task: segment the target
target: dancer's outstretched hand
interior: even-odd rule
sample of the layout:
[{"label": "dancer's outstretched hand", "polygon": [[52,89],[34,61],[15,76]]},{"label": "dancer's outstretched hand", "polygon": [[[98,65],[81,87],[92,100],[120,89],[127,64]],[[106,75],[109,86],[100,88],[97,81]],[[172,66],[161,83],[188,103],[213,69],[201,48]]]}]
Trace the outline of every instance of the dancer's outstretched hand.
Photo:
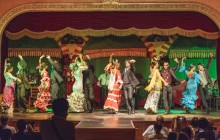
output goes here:
[{"label": "dancer's outstretched hand", "polygon": [[186,58],[187,57],[183,57],[182,60],[185,60]]},{"label": "dancer's outstretched hand", "polygon": [[133,58],[132,60],[131,58],[130,63],[135,63],[136,62]]},{"label": "dancer's outstretched hand", "polygon": [[176,58],[173,60],[177,63],[179,63],[178,58]]},{"label": "dancer's outstretched hand", "polygon": [[210,57],[213,57],[214,56],[213,53],[210,53]]},{"label": "dancer's outstretched hand", "polygon": [[91,59],[89,55],[86,55],[86,57],[88,60],[92,60]]},{"label": "dancer's outstretched hand", "polygon": [[120,84],[119,89],[122,89],[122,84]]},{"label": "dancer's outstretched hand", "polygon": [[19,54],[18,56],[21,60],[22,59],[22,55]]},{"label": "dancer's outstretched hand", "polygon": [[17,78],[17,80],[20,84],[21,83],[21,79]]},{"label": "dancer's outstretched hand", "polygon": [[180,82],[182,83],[181,84],[187,81],[184,80]]},{"label": "dancer's outstretched hand", "polygon": [[168,86],[168,83],[166,82],[163,84],[166,86]]},{"label": "dancer's outstretched hand", "polygon": [[40,58],[41,58],[45,57],[44,53]]},{"label": "dancer's outstretched hand", "polygon": [[47,55],[46,58],[50,59],[51,58],[50,55]]}]

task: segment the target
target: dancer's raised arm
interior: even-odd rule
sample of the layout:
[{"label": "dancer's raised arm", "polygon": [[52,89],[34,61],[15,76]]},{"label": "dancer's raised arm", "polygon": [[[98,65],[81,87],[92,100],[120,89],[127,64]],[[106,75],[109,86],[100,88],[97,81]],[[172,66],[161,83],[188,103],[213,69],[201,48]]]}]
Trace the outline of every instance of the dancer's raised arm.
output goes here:
[{"label": "dancer's raised arm", "polygon": [[212,62],[213,58],[214,55],[211,53],[210,54],[209,60],[207,66],[206,67],[208,71]]},{"label": "dancer's raised arm", "polygon": [[186,58],[187,57],[183,57],[181,63],[181,64],[179,72],[185,72],[186,76],[188,74],[188,70],[187,72],[186,67],[184,61]]},{"label": "dancer's raised arm", "polygon": [[111,54],[109,61],[109,63],[112,63],[112,58],[114,55],[115,54]]},{"label": "dancer's raised arm", "polygon": [[[78,59],[79,58],[82,65],[85,66],[86,64],[87,63],[83,60],[83,56],[80,52]],[[77,57],[75,61],[77,62]]]},{"label": "dancer's raised arm", "polygon": [[172,68],[174,72],[175,71],[178,69],[179,65],[179,63],[178,58],[175,58],[174,60],[176,63],[175,67]]},{"label": "dancer's raised arm", "polygon": [[181,66],[185,65],[184,64],[184,60],[187,58],[185,57],[183,57],[181,62]]},{"label": "dancer's raised arm", "polygon": [[26,69],[27,68],[27,64],[25,60],[23,59],[22,55],[18,55],[18,56],[20,60],[19,64],[20,62],[20,66],[22,66],[22,69]]},{"label": "dancer's raised arm", "polygon": [[42,58],[46,57],[44,56],[46,55],[41,55],[43,56],[40,56],[39,60],[39,64],[40,66],[42,62]]},{"label": "dancer's raised arm", "polygon": [[4,73],[8,72],[6,71],[8,62],[7,63],[8,59],[5,59],[4,66]]}]

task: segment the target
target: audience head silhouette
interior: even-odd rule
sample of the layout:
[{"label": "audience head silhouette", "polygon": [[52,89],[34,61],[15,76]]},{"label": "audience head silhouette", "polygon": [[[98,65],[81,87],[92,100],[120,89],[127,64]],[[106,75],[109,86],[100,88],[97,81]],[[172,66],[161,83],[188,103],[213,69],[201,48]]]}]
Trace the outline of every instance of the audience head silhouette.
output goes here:
[{"label": "audience head silhouette", "polygon": [[162,125],[164,122],[164,117],[162,115],[158,115],[156,119],[156,122],[160,122]]},{"label": "audience head silhouette", "polygon": [[58,98],[60,99],[55,99],[52,103],[52,107],[54,114],[54,115],[63,117],[67,117],[68,113],[68,109],[69,105],[68,101],[64,98]]},{"label": "audience head silhouette", "polygon": [[198,126],[198,120],[200,120],[196,117],[193,117],[191,121],[191,125],[193,128],[197,128]]},{"label": "audience head silhouette", "polygon": [[11,130],[9,129],[5,129],[1,130],[1,140],[11,140]]},{"label": "audience head silhouette", "polygon": [[159,122],[155,122],[154,127],[155,133],[158,134],[161,132],[162,128],[162,124]]},{"label": "audience head silhouette", "polygon": [[167,140],[176,140],[177,138],[177,133],[175,132],[170,132],[168,135],[168,136]]},{"label": "audience head silhouette", "polygon": [[16,124],[17,124],[17,128],[19,132],[24,132],[26,129],[26,121],[22,119],[18,120]]},{"label": "audience head silhouette", "polygon": [[189,139],[188,135],[184,132],[180,132],[178,136],[178,139],[176,140],[189,140]]},{"label": "audience head silhouette", "polygon": [[2,116],[1,117],[1,124],[3,125],[7,125],[9,117],[8,119],[8,116],[4,115]]},{"label": "audience head silhouette", "polygon": [[204,129],[206,129],[209,125],[209,123],[207,119],[203,117],[198,120],[199,128]]}]

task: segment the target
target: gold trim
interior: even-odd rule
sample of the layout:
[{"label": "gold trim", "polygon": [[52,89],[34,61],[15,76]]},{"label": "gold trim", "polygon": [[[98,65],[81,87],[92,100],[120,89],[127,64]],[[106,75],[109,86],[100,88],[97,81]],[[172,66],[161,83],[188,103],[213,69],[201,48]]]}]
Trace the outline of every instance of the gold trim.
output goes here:
[{"label": "gold trim", "polygon": [[213,57],[216,57],[216,50],[170,50],[169,58],[173,59],[176,58],[181,58],[185,57],[190,58],[208,58],[210,57],[210,53],[211,53],[215,56]]},{"label": "gold trim", "polygon": [[99,58],[108,57],[112,55],[110,54],[114,54],[114,56],[121,57],[131,56],[132,57],[146,57],[147,51],[146,53],[146,48],[121,48],[117,49],[106,49],[90,50],[86,50],[82,51],[85,52],[83,53],[90,56],[90,58]]},{"label": "gold trim", "polygon": [[119,0],[102,0],[102,3],[112,4],[115,3],[119,3]]},{"label": "gold trim", "polygon": [[66,34],[71,34],[77,36],[105,36],[110,35],[123,36],[127,36],[133,34],[135,34],[139,36],[146,36],[154,34],[163,35],[167,35],[167,36],[175,34],[177,34],[189,37],[201,36],[207,39],[217,39],[219,36],[218,32],[211,33],[203,31],[199,29],[195,30],[185,30],[178,27],[173,28],[169,29],[162,29],[154,27],[155,28],[147,29],[139,29],[132,27],[134,28],[124,29],[120,29],[110,28],[102,30],[86,29],[81,30],[68,27],[64,29],[58,31],[54,31],[34,32],[27,29],[25,29],[19,32],[13,33],[6,31],[6,36],[9,38],[13,40],[16,40],[21,38],[25,36],[29,36],[29,37],[37,39],[49,37],[52,38],[56,38],[59,36],[63,36]]},{"label": "gold trim", "polygon": [[46,54],[51,56],[52,57],[61,58],[62,56],[61,49],[59,48],[9,48],[8,51],[8,56],[11,57],[18,57],[18,55],[26,56],[31,57],[40,57],[42,54]]}]

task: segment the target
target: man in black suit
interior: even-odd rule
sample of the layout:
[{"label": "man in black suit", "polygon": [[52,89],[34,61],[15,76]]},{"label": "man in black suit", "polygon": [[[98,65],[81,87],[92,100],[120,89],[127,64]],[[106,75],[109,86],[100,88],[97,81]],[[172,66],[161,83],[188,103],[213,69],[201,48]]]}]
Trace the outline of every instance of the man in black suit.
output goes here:
[{"label": "man in black suit", "polygon": [[[95,71],[94,67],[91,63],[91,61],[88,57],[89,62],[88,60],[87,66],[88,64],[88,69],[84,70],[83,73],[83,88],[86,102],[87,106],[87,111],[88,113],[92,113],[94,109],[94,96],[93,89],[94,89],[93,87],[96,82],[97,84],[97,79],[95,75],[94,76],[94,71]],[[82,57],[81,55],[80,57]]]},{"label": "man in black suit", "polygon": [[18,63],[17,68],[18,66],[17,79],[18,77],[21,81],[20,83],[18,80],[17,85],[17,92],[16,94],[17,104],[20,109],[20,106],[23,110],[23,112],[26,112],[27,110],[27,103],[25,95],[26,97],[26,90],[30,89],[30,85],[28,80],[26,72],[27,70],[27,64],[21,55],[18,56],[20,60]]},{"label": "man in black suit", "polygon": [[203,105],[206,107],[206,113],[209,114],[209,109],[208,104],[206,99],[208,95],[208,85],[212,83],[211,77],[210,76],[208,72],[209,69],[212,61],[213,59],[213,55],[214,54],[210,53],[210,57],[208,63],[206,67],[204,67],[202,63],[198,63],[198,69],[197,73],[202,77],[200,78],[201,84],[200,82],[198,89],[199,87],[199,90],[202,100]]},{"label": "man in black suit", "polygon": [[126,67],[122,74],[123,86],[123,90],[124,96],[126,100],[126,104],[128,111],[129,116],[131,114],[135,114],[135,110],[134,109],[135,107],[133,102],[132,101],[133,94],[135,86],[136,86],[140,83],[139,82],[134,74],[135,69],[133,65],[133,63],[136,61],[132,60],[126,60],[125,63]]},{"label": "man in black suit", "polygon": [[[57,61],[56,60],[52,60],[50,56],[48,55],[47,54],[47,58],[49,62],[52,66],[51,72],[50,75],[51,86],[50,89],[51,95],[51,99],[52,101],[58,98],[58,92],[60,91],[60,87],[63,86],[61,87],[65,86],[63,84],[64,81],[62,77],[61,78],[62,71],[61,67]],[[62,98],[66,96],[64,96],[65,91],[63,91],[62,92]],[[63,87],[63,89],[61,88],[63,90],[65,89]]]},{"label": "man in black suit", "polygon": [[163,69],[161,71],[161,75],[164,80],[168,83],[168,86],[165,86],[163,83],[162,88],[163,99],[165,110],[166,110],[164,114],[167,115],[165,114],[170,114],[170,109],[172,105],[173,99],[172,100],[173,95],[172,90],[172,86],[179,84],[180,84],[180,81],[176,78],[175,73],[174,73],[177,68],[178,68],[179,64],[179,62],[177,58],[175,58],[176,66],[174,68],[170,68],[169,65],[169,63],[165,61],[163,64]]}]

